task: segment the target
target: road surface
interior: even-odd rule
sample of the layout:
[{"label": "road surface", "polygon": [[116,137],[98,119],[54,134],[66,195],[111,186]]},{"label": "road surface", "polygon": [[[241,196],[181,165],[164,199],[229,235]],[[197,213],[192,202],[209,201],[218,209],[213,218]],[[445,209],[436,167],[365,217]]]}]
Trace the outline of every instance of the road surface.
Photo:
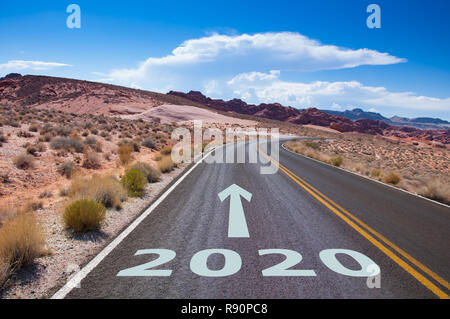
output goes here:
[{"label": "road surface", "polygon": [[[251,164],[202,163],[195,167],[149,215],[88,273],[81,283],[81,288],[67,289],[57,297],[70,298],[445,298],[449,293],[447,281],[450,277],[450,212],[449,208],[298,155],[280,147],[279,160],[273,162],[281,167],[276,174],[260,175],[261,163]],[[251,200],[241,199],[249,236],[240,238],[229,237],[230,197],[221,200],[218,195],[234,183],[251,194]],[[370,278],[370,286],[367,277],[353,276],[364,270],[357,260],[344,253],[335,254],[334,266],[326,265],[320,253],[333,249],[344,249],[362,254],[378,265],[381,274]],[[286,276],[293,273],[279,271],[277,276],[263,276],[263,271],[282,262],[286,257],[279,253],[262,254],[261,250],[282,249],[300,253],[303,259],[298,264],[294,260],[292,269],[307,270],[298,276]],[[157,258],[157,254],[135,255],[138,250],[164,249],[169,261],[154,268],[144,265]],[[241,147],[248,149],[248,144],[239,143],[215,151],[226,156],[230,148]],[[149,269],[169,270],[170,276],[157,276],[144,270]],[[228,256],[219,253],[193,256],[208,249],[221,249]],[[348,270],[354,275],[339,273],[339,266]],[[128,269],[144,264],[141,269]],[[227,273],[220,273],[223,267]]]}]

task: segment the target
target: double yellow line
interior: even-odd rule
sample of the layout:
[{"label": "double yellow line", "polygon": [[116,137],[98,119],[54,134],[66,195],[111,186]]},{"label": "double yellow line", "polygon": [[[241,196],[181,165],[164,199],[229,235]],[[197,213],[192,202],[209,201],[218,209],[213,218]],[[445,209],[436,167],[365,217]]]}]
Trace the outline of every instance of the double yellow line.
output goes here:
[{"label": "double yellow line", "polygon": [[437,296],[442,299],[449,299],[449,295],[442,290],[427,278],[416,270],[397,255],[400,255],[448,290],[450,289],[449,283],[404,251],[356,217],[326,196],[304,180],[296,175],[287,168],[263,152],[258,148],[259,152],[282,171],[295,182],[321,203],[369,241],[427,288]]}]

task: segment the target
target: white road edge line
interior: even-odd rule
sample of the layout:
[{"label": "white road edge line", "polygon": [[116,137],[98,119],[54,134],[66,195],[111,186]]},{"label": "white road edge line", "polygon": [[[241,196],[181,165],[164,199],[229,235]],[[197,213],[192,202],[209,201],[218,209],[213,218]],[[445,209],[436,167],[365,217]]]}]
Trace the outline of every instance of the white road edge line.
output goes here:
[{"label": "white road edge line", "polygon": [[63,299],[72,291],[75,286],[76,288],[84,278],[112,251],[147,217],[152,213],[156,207],[186,178],[200,163],[213,152],[216,148],[205,155],[197,162],[163,194],[146,210],[136,219],[134,221],[94,258],[73,277],[58,291],[50,299]]},{"label": "white road edge line", "polygon": [[403,189],[392,186],[393,185],[386,184],[382,182],[354,172],[323,162],[303,155],[292,151],[288,149],[285,147],[285,143],[283,143],[282,146],[283,149],[294,154],[305,158],[319,163],[325,165],[338,169],[342,170],[343,171],[368,180],[393,189],[401,191],[410,195],[412,195],[426,200],[432,203],[437,204],[443,206],[447,208],[450,208],[450,206],[440,202],[432,200],[423,196],[411,192]]}]

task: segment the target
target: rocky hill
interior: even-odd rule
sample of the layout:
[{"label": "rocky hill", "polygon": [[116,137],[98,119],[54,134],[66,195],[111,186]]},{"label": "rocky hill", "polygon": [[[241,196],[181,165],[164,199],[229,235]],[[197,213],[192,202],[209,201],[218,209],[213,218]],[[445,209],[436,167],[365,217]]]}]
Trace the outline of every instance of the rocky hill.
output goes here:
[{"label": "rocky hill", "polygon": [[191,101],[169,95],[100,83],[70,79],[44,76],[36,76],[30,75],[22,76],[19,74],[10,74],[0,80],[0,104],[4,105],[29,106],[44,109],[55,109],[71,113],[84,114],[82,113],[113,115],[121,114],[126,115],[141,113],[154,107],[165,104],[190,105],[196,104]]},{"label": "rocky hill", "polygon": [[249,104],[239,99],[234,99],[229,101],[225,101],[218,99],[212,99],[205,96],[200,92],[196,91],[191,91],[187,93],[171,91],[167,94],[184,98],[220,111],[231,112],[250,115],[282,121],[298,124],[309,124],[327,127],[334,129],[340,132],[356,132],[375,135],[376,134],[406,139],[415,139],[430,142],[446,144],[450,144],[450,129],[434,130],[423,130],[412,127],[396,126],[390,125],[381,120],[373,119],[358,119],[354,121],[344,116],[329,114],[314,108],[310,108],[302,110],[284,106],[278,103],[268,104],[263,103],[258,105]]}]

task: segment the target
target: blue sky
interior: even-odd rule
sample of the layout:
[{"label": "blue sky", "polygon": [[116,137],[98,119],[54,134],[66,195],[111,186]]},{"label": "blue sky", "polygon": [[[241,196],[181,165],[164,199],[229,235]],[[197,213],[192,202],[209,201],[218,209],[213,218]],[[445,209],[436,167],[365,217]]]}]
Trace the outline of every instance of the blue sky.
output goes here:
[{"label": "blue sky", "polygon": [[[150,1],[55,1],[21,1],[2,3],[0,14],[0,76],[12,72],[27,74],[42,74],[99,81],[163,92],[171,90],[199,90],[212,97],[227,99],[237,97],[252,103],[267,102],[278,102],[300,108],[311,106],[328,109],[344,110],[355,107],[377,111],[387,116],[429,116],[450,119],[450,43],[448,39],[450,27],[450,1],[443,0],[425,1],[344,0],[340,1]],[[81,29],[69,29],[66,25],[66,6],[76,2],[81,8]],[[365,9],[372,2],[381,7],[381,29],[370,29],[365,25],[368,14]]]}]

